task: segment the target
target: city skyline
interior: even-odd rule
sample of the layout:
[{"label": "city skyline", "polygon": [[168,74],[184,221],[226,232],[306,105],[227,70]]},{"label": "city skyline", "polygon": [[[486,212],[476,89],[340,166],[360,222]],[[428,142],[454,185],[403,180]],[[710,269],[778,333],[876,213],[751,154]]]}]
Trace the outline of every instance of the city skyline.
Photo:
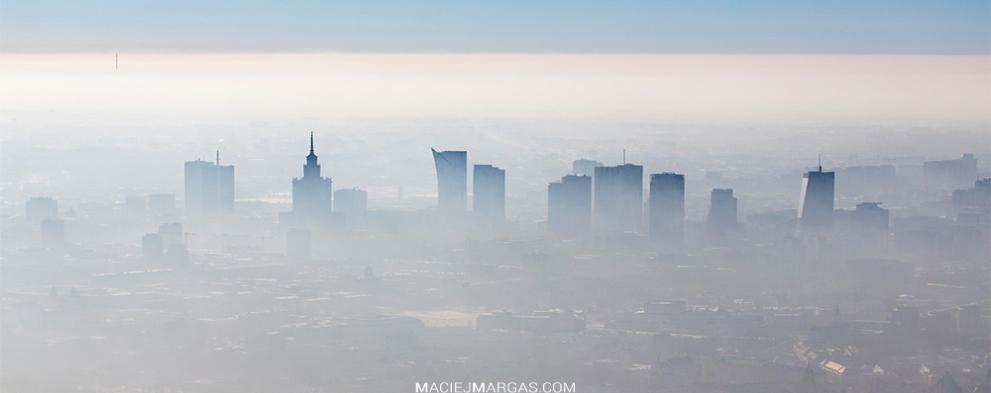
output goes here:
[{"label": "city skyline", "polygon": [[507,1],[201,0],[0,0],[0,392],[615,393],[991,393],[991,0],[741,1],[585,0]]}]

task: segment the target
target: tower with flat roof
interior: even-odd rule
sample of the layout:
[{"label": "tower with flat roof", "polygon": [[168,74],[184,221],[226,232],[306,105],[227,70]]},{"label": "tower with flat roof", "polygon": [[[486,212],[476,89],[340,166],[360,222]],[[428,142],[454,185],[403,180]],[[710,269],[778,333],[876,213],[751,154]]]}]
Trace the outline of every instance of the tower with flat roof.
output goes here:
[{"label": "tower with flat roof", "polygon": [[473,170],[473,213],[478,221],[488,223],[497,223],[502,222],[505,218],[505,170],[491,165],[474,165]]},{"label": "tower with flat roof", "polygon": [[685,197],[685,182],[684,175],[673,173],[662,173],[650,175],[649,216],[649,228],[651,236],[662,246],[671,249],[680,249],[684,241]]},{"label": "tower with flat roof", "polygon": [[706,233],[711,236],[723,236],[735,230],[738,224],[737,211],[737,198],[735,197],[732,189],[712,189],[710,196],[710,206],[706,222]]},{"label": "tower with flat roof", "polygon": [[194,219],[200,219],[232,215],[234,210],[235,188],[235,170],[233,165],[221,165],[219,149],[216,153],[215,161],[211,162],[202,160],[188,161],[184,163],[184,187],[186,215]]},{"label": "tower with flat roof", "polygon": [[594,168],[593,186],[594,190],[593,224],[599,231],[637,231],[641,229],[643,210],[643,167],[639,165],[628,164],[613,166],[602,166]]},{"label": "tower with flat roof", "polygon": [[548,227],[549,231],[560,234],[578,234],[587,233],[591,226],[592,202],[592,177],[581,175],[569,175],[564,177],[559,181],[548,184]]}]

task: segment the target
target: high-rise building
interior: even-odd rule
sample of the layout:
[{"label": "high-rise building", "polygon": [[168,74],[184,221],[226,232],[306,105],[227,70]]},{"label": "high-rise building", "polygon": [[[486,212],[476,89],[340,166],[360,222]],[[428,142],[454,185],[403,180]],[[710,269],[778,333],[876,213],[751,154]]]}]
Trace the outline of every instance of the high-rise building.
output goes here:
[{"label": "high-rise building", "polygon": [[923,163],[923,171],[925,175],[929,180],[957,185],[969,185],[977,179],[977,160],[974,156],[974,154],[964,154],[958,159],[949,160],[929,161]]},{"label": "high-rise building", "polygon": [[572,170],[573,174],[580,175],[586,175],[590,176],[594,175],[595,168],[603,166],[603,163],[594,160],[584,159],[573,160],[573,166]]},{"label": "high-rise building", "polygon": [[581,175],[569,175],[564,177],[558,182],[551,182],[548,187],[548,229],[553,232],[564,234],[579,234],[589,232],[591,224],[592,202],[592,177]]},{"label": "high-rise building", "polygon": [[717,236],[723,235],[736,229],[738,223],[737,216],[737,199],[734,195],[732,189],[712,189],[710,196],[710,207],[706,223],[706,233]]},{"label": "high-rise building", "polygon": [[39,223],[44,220],[55,219],[58,217],[58,204],[56,200],[48,197],[37,197],[27,200],[25,204],[26,216],[26,221],[33,223]]},{"label": "high-rise building", "polygon": [[164,223],[159,225],[158,234],[161,238],[165,247],[167,248],[172,245],[179,244],[185,244],[185,234],[181,223],[175,222],[171,223]]},{"label": "high-rise building", "polygon": [[505,220],[505,170],[499,168],[491,165],[474,165],[473,170],[473,211],[476,217],[483,222],[496,223]]},{"label": "high-rise building", "polygon": [[220,165],[219,149],[214,162],[199,160],[185,162],[184,169],[184,185],[186,214],[191,217],[201,218],[232,215],[234,208],[235,186],[234,165]]},{"label": "high-rise building", "polygon": [[629,164],[608,167],[604,166],[594,168],[595,175],[593,180],[594,194],[593,223],[598,230],[607,231],[637,231],[641,229],[643,210],[643,167],[639,165]]},{"label": "high-rise building", "polygon": [[681,247],[684,241],[685,199],[685,184],[684,175],[672,173],[662,173],[650,175],[649,216],[649,225],[650,233],[654,239],[658,241],[660,245],[677,249]]},{"label": "high-rise building", "polygon": [[296,222],[322,222],[328,218],[332,210],[332,178],[321,176],[321,167],[318,162],[318,158],[314,151],[313,133],[311,131],[309,153],[306,157],[306,162],[303,168],[303,177],[292,179],[292,214]]},{"label": "high-rise building", "polygon": [[174,263],[184,263],[188,261],[188,250],[186,242],[186,237],[181,223],[173,222],[175,223],[167,223],[159,225],[158,234],[163,244],[164,256],[167,261]]},{"label": "high-rise building", "polygon": [[820,229],[832,226],[834,209],[834,183],[835,179],[834,172],[823,172],[821,164],[816,171],[810,171],[804,174],[798,213],[800,223],[803,229]]},{"label": "high-rise building", "polygon": [[437,175],[438,193],[438,210],[447,213],[461,213],[465,211],[467,206],[467,151],[438,151],[431,149],[435,163]]},{"label": "high-rise building", "polygon": [[349,189],[341,189],[334,192],[334,211],[344,216],[346,220],[352,221],[361,219],[367,211],[367,192],[356,188]]}]

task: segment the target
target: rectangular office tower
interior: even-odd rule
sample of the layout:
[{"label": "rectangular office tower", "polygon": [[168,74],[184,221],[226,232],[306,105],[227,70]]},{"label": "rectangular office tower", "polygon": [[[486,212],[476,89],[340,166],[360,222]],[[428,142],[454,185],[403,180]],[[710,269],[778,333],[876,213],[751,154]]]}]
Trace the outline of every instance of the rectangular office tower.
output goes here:
[{"label": "rectangular office tower", "polygon": [[234,206],[235,182],[233,165],[220,165],[219,154],[218,150],[215,162],[199,160],[185,162],[184,169],[184,184],[186,215],[195,218],[202,218],[208,216],[220,216],[233,214]]},{"label": "rectangular office tower", "polygon": [[651,236],[663,246],[673,249],[680,249],[684,241],[685,199],[685,188],[684,175],[672,173],[663,173],[650,175],[649,216],[649,227]]},{"label": "rectangular office tower", "polygon": [[44,220],[52,220],[58,218],[58,202],[54,199],[46,197],[35,197],[26,201],[25,206],[25,213],[26,221],[33,223],[39,223]]},{"label": "rectangular office tower", "polygon": [[491,165],[474,165],[473,170],[473,210],[476,218],[482,222],[495,223],[502,222],[505,218],[505,170],[499,168]]},{"label": "rectangular office tower", "polygon": [[804,174],[798,214],[800,224],[803,229],[819,229],[831,227],[833,222],[834,206],[834,183],[835,179],[834,172],[823,172],[820,165],[817,171],[810,171]]},{"label": "rectangular office tower", "polygon": [[641,229],[643,210],[643,167],[639,165],[625,164],[611,167],[602,166],[594,168],[594,197],[593,222],[597,230],[604,231],[637,231]]},{"label": "rectangular office tower", "polygon": [[438,193],[438,210],[447,213],[461,213],[465,211],[467,206],[467,151],[438,151],[431,149],[435,163],[437,175]]},{"label": "rectangular office tower", "polygon": [[726,234],[736,229],[737,225],[737,199],[733,194],[733,189],[712,189],[710,199],[710,207],[706,223],[706,230],[707,234],[717,236]]},{"label": "rectangular office tower", "polygon": [[558,182],[551,182],[548,187],[548,229],[552,232],[563,234],[579,234],[589,232],[591,224],[592,204],[592,177],[581,175],[569,175],[564,177]]}]

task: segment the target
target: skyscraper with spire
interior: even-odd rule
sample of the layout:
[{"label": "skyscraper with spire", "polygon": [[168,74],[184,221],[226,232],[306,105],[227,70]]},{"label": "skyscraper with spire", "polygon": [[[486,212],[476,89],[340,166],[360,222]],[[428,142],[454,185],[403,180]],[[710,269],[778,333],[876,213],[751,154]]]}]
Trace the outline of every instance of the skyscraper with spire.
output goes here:
[{"label": "skyscraper with spire", "polygon": [[292,198],[293,204],[292,213],[297,222],[304,221],[318,221],[328,218],[332,210],[332,180],[321,176],[321,167],[314,149],[314,137],[311,131],[309,153],[306,157],[306,163],[303,168],[303,177],[292,179]]}]

